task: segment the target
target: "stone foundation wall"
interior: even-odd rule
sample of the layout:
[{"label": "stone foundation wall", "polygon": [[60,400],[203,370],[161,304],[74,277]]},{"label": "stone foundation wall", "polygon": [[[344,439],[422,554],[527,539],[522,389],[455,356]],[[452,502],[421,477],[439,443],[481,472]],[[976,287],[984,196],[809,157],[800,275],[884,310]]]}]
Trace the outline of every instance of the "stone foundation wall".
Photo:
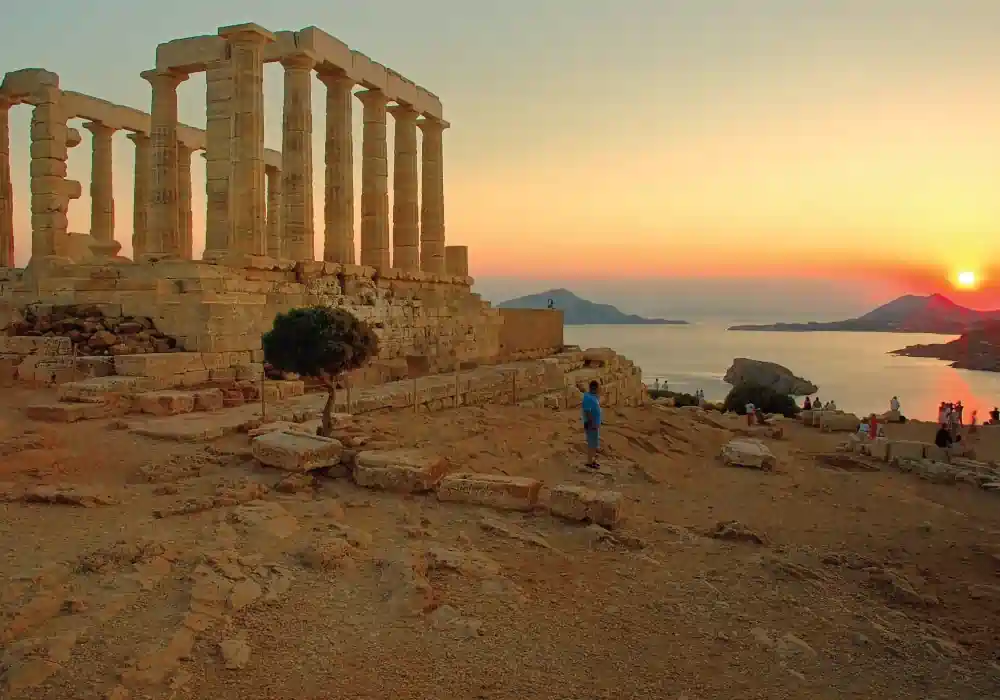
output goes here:
[{"label": "stone foundation wall", "polygon": [[542,356],[557,353],[564,343],[564,331],[563,312],[559,310],[517,309],[498,309],[503,324],[500,329],[499,340],[501,358],[518,358],[532,356]]},{"label": "stone foundation wall", "polygon": [[176,340],[178,349],[201,354],[206,367],[226,368],[262,363],[261,335],[271,327],[275,314],[297,307],[320,304],[346,308],[372,326],[382,341],[377,366],[369,371],[384,380],[407,375],[407,366],[416,360],[430,372],[449,371],[462,365],[496,362],[500,352],[499,334],[503,321],[498,312],[470,291],[472,279],[390,270],[380,275],[371,267],[314,262],[295,263],[255,257],[235,267],[199,261],[165,261],[152,264],[67,265],[58,276],[5,282],[0,290],[0,333],[28,305],[94,305],[108,317],[140,316],[150,318],[160,332]]}]

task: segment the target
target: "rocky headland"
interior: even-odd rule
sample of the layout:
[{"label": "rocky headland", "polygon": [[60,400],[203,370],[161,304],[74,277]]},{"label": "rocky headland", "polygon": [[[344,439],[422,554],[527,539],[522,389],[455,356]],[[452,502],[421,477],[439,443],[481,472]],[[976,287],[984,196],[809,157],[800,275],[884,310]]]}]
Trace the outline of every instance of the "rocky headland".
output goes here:
[{"label": "rocky headland", "polygon": [[565,289],[554,289],[501,302],[496,307],[502,308],[547,309],[551,301],[552,308],[563,311],[565,325],[687,325],[688,321],[657,318],[648,318],[623,312],[611,305],[598,303],[584,299]]},{"label": "rocky headland", "polygon": [[996,372],[1000,372],[1000,321],[964,333],[958,338],[950,342],[937,344],[918,344],[902,348],[891,353],[898,356],[921,357],[948,360],[953,368]]}]

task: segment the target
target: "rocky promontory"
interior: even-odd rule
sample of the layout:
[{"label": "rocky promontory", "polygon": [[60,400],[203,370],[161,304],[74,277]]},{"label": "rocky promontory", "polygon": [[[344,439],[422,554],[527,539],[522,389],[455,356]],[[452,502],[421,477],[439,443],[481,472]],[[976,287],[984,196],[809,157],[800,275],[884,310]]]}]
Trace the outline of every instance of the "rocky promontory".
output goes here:
[{"label": "rocky promontory", "polygon": [[818,391],[818,387],[807,380],[795,375],[788,368],[776,363],[746,358],[736,358],[724,376],[724,381],[734,387],[750,384],[769,388],[779,394],[801,396],[813,394]]},{"label": "rocky promontory", "polygon": [[954,368],[984,371],[1000,372],[1000,323],[991,323],[965,333],[958,338],[947,343],[933,344],[920,344],[905,347],[899,350],[892,351],[892,355],[931,358],[949,361]]}]

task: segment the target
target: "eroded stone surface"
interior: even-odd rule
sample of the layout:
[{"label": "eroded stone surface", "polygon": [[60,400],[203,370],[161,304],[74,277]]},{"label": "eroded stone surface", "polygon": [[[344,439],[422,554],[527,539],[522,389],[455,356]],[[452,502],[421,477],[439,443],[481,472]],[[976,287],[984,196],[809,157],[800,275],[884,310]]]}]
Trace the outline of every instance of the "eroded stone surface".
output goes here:
[{"label": "eroded stone surface", "polygon": [[264,465],[292,472],[303,472],[339,465],[344,446],[338,440],[294,432],[271,431],[254,438],[252,442],[252,454]]}]

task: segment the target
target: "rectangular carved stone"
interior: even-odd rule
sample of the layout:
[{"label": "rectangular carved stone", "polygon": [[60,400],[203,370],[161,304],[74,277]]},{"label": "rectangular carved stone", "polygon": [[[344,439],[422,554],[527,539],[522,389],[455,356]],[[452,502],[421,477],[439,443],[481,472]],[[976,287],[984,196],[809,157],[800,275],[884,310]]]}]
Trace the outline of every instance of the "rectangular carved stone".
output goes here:
[{"label": "rectangular carved stone", "polygon": [[623,498],[621,493],[612,491],[599,491],[576,485],[560,485],[553,488],[549,495],[549,509],[552,514],[569,520],[580,521],[589,521],[610,528],[616,526],[621,519]]},{"label": "rectangular carved stone", "polygon": [[365,487],[407,493],[425,492],[433,489],[441,479],[446,468],[446,463],[443,458],[419,450],[405,449],[380,451],[362,451],[357,456],[353,476],[357,484]]},{"label": "rectangular carved stone", "polygon": [[254,438],[252,442],[252,455],[264,465],[292,472],[306,472],[312,470],[339,465],[343,449],[342,443],[334,439],[298,433],[274,431]]},{"label": "rectangular carved stone", "polygon": [[533,478],[500,475],[461,473],[446,476],[438,486],[437,495],[439,500],[449,502],[461,502],[512,510],[531,510],[537,503],[541,482]]}]

